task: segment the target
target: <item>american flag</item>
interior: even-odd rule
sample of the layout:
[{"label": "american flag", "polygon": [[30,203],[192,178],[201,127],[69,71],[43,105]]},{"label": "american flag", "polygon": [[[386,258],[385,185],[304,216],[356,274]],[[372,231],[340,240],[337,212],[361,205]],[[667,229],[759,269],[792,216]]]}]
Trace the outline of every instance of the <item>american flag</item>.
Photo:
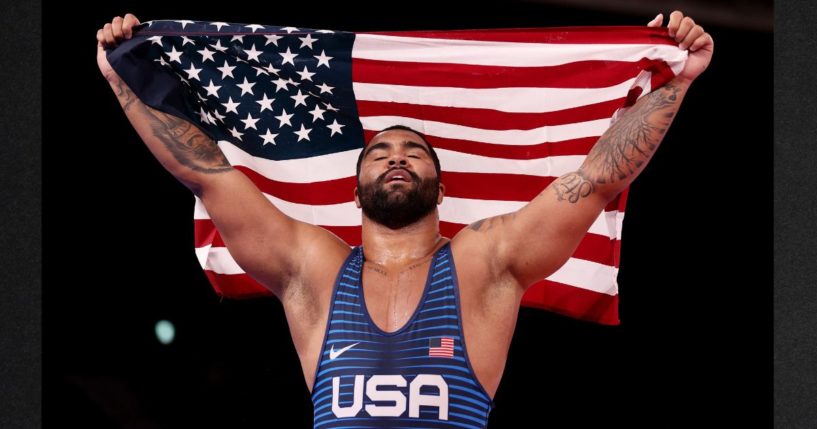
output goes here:
[{"label": "american flag", "polygon": [[428,355],[432,357],[453,357],[454,349],[454,339],[449,337],[438,337],[429,339],[429,350]]},{"label": "american flag", "polygon": [[[353,202],[355,163],[360,149],[378,130],[399,123],[424,132],[439,153],[447,192],[440,210],[442,235],[453,237],[461,228],[480,219],[518,210],[557,177],[578,168],[589,150],[614,119],[641,96],[667,82],[682,69],[686,56],[666,34],[666,29],[641,27],[594,27],[358,33],[262,25],[178,20],[145,22],[132,38],[107,54],[110,63],[143,102],[155,108],[190,120],[215,139],[233,166],[247,175],[274,205],[293,218],[327,228],[351,245],[360,245],[361,214]],[[563,268],[528,289],[522,304],[605,324],[619,324],[617,272],[627,189],[606,207]],[[214,289],[223,296],[238,298],[270,294],[234,262],[200,200],[195,199],[195,252]]]}]

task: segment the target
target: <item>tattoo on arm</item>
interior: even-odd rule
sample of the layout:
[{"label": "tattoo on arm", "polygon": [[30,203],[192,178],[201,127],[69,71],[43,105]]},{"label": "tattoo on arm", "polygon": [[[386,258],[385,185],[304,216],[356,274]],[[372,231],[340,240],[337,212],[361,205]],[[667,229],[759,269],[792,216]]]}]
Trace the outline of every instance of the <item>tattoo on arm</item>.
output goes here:
[{"label": "tattoo on arm", "polygon": [[155,137],[161,141],[179,163],[195,171],[208,174],[225,172],[231,170],[231,166],[215,141],[207,136],[190,122],[148,107],[142,103],[121,80],[115,84],[115,95],[122,101],[123,109],[127,112],[135,112],[147,120]]},{"label": "tattoo on arm", "polygon": [[496,226],[504,223],[511,220],[516,216],[517,212],[513,212],[502,215],[489,218],[482,219],[477,221],[473,223],[468,226],[471,230],[479,232],[482,231],[487,231]]},{"label": "tattoo on arm", "polygon": [[560,177],[554,185],[555,192],[559,201],[567,201],[571,203],[576,203],[581,198],[586,197],[593,193],[595,188],[592,182],[580,168],[578,171],[566,174]]},{"label": "tattoo on arm", "polygon": [[678,97],[682,88],[671,81],[659,89],[647,95],[609,128],[590,151],[583,166],[586,173],[592,173],[591,181],[597,184],[609,184],[624,180],[637,173],[637,169],[650,159],[660,143],[678,109]]}]

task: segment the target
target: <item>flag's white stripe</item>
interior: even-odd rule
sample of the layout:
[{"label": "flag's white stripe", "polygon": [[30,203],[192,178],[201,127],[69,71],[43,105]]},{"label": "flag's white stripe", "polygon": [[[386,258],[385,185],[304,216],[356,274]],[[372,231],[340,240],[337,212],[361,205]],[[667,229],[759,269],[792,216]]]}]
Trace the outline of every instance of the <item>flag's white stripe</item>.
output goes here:
[{"label": "flag's white stripe", "polygon": [[[317,156],[310,158],[276,161],[252,156],[227,141],[221,140],[219,146],[232,166],[243,166],[251,169],[270,180],[292,183],[312,183],[322,181],[336,180],[354,176],[356,163],[360,150],[358,149],[332,154]],[[503,159],[469,154],[443,149],[436,149],[443,171],[501,174],[515,174],[545,177],[558,177],[564,174],[578,169],[586,156],[580,155],[550,156],[546,158],[527,160]]]},{"label": "flag's white stripe", "polygon": [[[570,258],[564,265],[547,279],[553,281],[609,295],[617,295],[616,277],[618,269],[614,267],[576,258]],[[202,265],[204,269],[210,270],[218,274],[231,275],[244,274],[245,272],[234,260],[226,247],[215,247],[206,249],[206,263]]]},{"label": "flag's white stripe", "polygon": [[579,61],[597,60],[602,61],[638,61],[643,58],[664,60],[669,63],[683,62],[687,57],[687,52],[671,45],[655,44],[575,44],[531,43],[424,38],[382,35],[359,34],[355,40],[352,52],[353,58],[387,61],[416,62],[529,67],[554,66]]},{"label": "flag's white stripe", "polygon": [[546,279],[560,283],[613,296],[618,295],[618,287],[616,279],[618,272],[618,268],[611,266],[581,259],[571,257],[562,267]]},{"label": "flag's white stripe", "polygon": [[[359,226],[361,222],[361,212],[353,202],[322,206],[316,206],[287,202],[271,196],[264,194],[277,208],[292,218],[315,225],[338,226]],[[524,206],[528,202],[484,200],[447,197],[439,208],[441,221],[463,224],[470,224],[478,220],[515,211]],[[621,239],[621,233],[624,213],[617,211],[601,212],[587,232],[610,238]],[[194,219],[210,219],[205,207],[199,198],[195,196]]]},{"label": "flag's white stripe", "polygon": [[[614,86],[603,88],[538,88],[532,87],[510,88],[469,88],[447,87],[428,87],[354,82],[353,87],[356,99],[361,101],[392,102],[433,106],[490,109],[504,112],[523,113],[540,113],[556,111],[604,102],[624,97],[639,81],[637,76]],[[650,72],[641,72],[647,76]]]},{"label": "flag's white stripe", "polygon": [[476,142],[515,146],[533,145],[545,142],[562,141],[587,137],[600,136],[606,131],[611,122],[610,118],[561,125],[547,126],[526,130],[495,130],[483,129],[441,122],[397,116],[372,116],[360,118],[363,128],[367,130],[379,131],[389,126],[397,124],[408,126],[432,137],[467,140]]}]

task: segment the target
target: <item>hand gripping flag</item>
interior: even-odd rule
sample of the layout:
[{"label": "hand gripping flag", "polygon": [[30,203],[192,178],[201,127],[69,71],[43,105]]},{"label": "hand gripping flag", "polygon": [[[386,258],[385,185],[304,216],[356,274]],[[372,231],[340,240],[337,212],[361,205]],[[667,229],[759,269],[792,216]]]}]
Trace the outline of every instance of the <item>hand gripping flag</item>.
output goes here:
[{"label": "hand gripping flag", "polygon": [[[667,35],[666,29],[641,27],[605,27],[356,33],[251,24],[165,20],[143,23],[133,37],[108,53],[108,61],[139,98],[150,107],[190,120],[216,141],[232,165],[248,176],[274,205],[293,218],[324,227],[354,246],[360,244],[361,215],[353,202],[355,162],[361,148],[379,129],[402,123],[426,134],[439,153],[447,195],[440,208],[441,234],[450,237],[473,221],[517,210],[541,192],[552,180],[579,167],[590,149],[615,118],[641,96],[671,80],[682,68],[687,56]],[[606,207],[563,268],[528,289],[522,304],[605,324],[619,324],[617,273],[627,189]],[[220,295],[234,298],[269,295],[268,290],[249,277],[233,260],[198,197],[194,207],[195,252],[211,284]]]}]

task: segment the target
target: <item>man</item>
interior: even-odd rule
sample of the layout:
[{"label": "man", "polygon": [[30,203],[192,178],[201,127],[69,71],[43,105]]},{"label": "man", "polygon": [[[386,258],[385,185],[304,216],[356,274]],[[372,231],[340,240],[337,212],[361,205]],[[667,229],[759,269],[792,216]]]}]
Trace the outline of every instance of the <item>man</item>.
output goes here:
[{"label": "man", "polygon": [[[522,296],[528,286],[552,273],[565,263],[602,209],[639,175],[659,145],[693,80],[708,66],[714,48],[711,36],[678,10],[670,15],[669,33],[690,56],[681,74],[664,86],[641,98],[602,135],[578,170],[560,176],[520,211],[477,221],[451,239],[440,236],[437,207],[446,195],[438,158],[425,136],[404,126],[389,127],[372,138],[361,152],[357,168],[356,205],[362,209],[362,247],[354,249],[323,228],[293,220],[273,206],[244,174],[232,168],[215,142],[189,122],[143,105],[108,64],[103,48],[131,37],[133,26],[140,22],[131,14],[117,18],[98,31],[98,64],[136,131],[163,166],[201,199],[236,263],[281,300],[314,406],[316,427],[366,426],[484,427],[503,371]],[[660,15],[648,25],[661,26],[664,17]]]}]

